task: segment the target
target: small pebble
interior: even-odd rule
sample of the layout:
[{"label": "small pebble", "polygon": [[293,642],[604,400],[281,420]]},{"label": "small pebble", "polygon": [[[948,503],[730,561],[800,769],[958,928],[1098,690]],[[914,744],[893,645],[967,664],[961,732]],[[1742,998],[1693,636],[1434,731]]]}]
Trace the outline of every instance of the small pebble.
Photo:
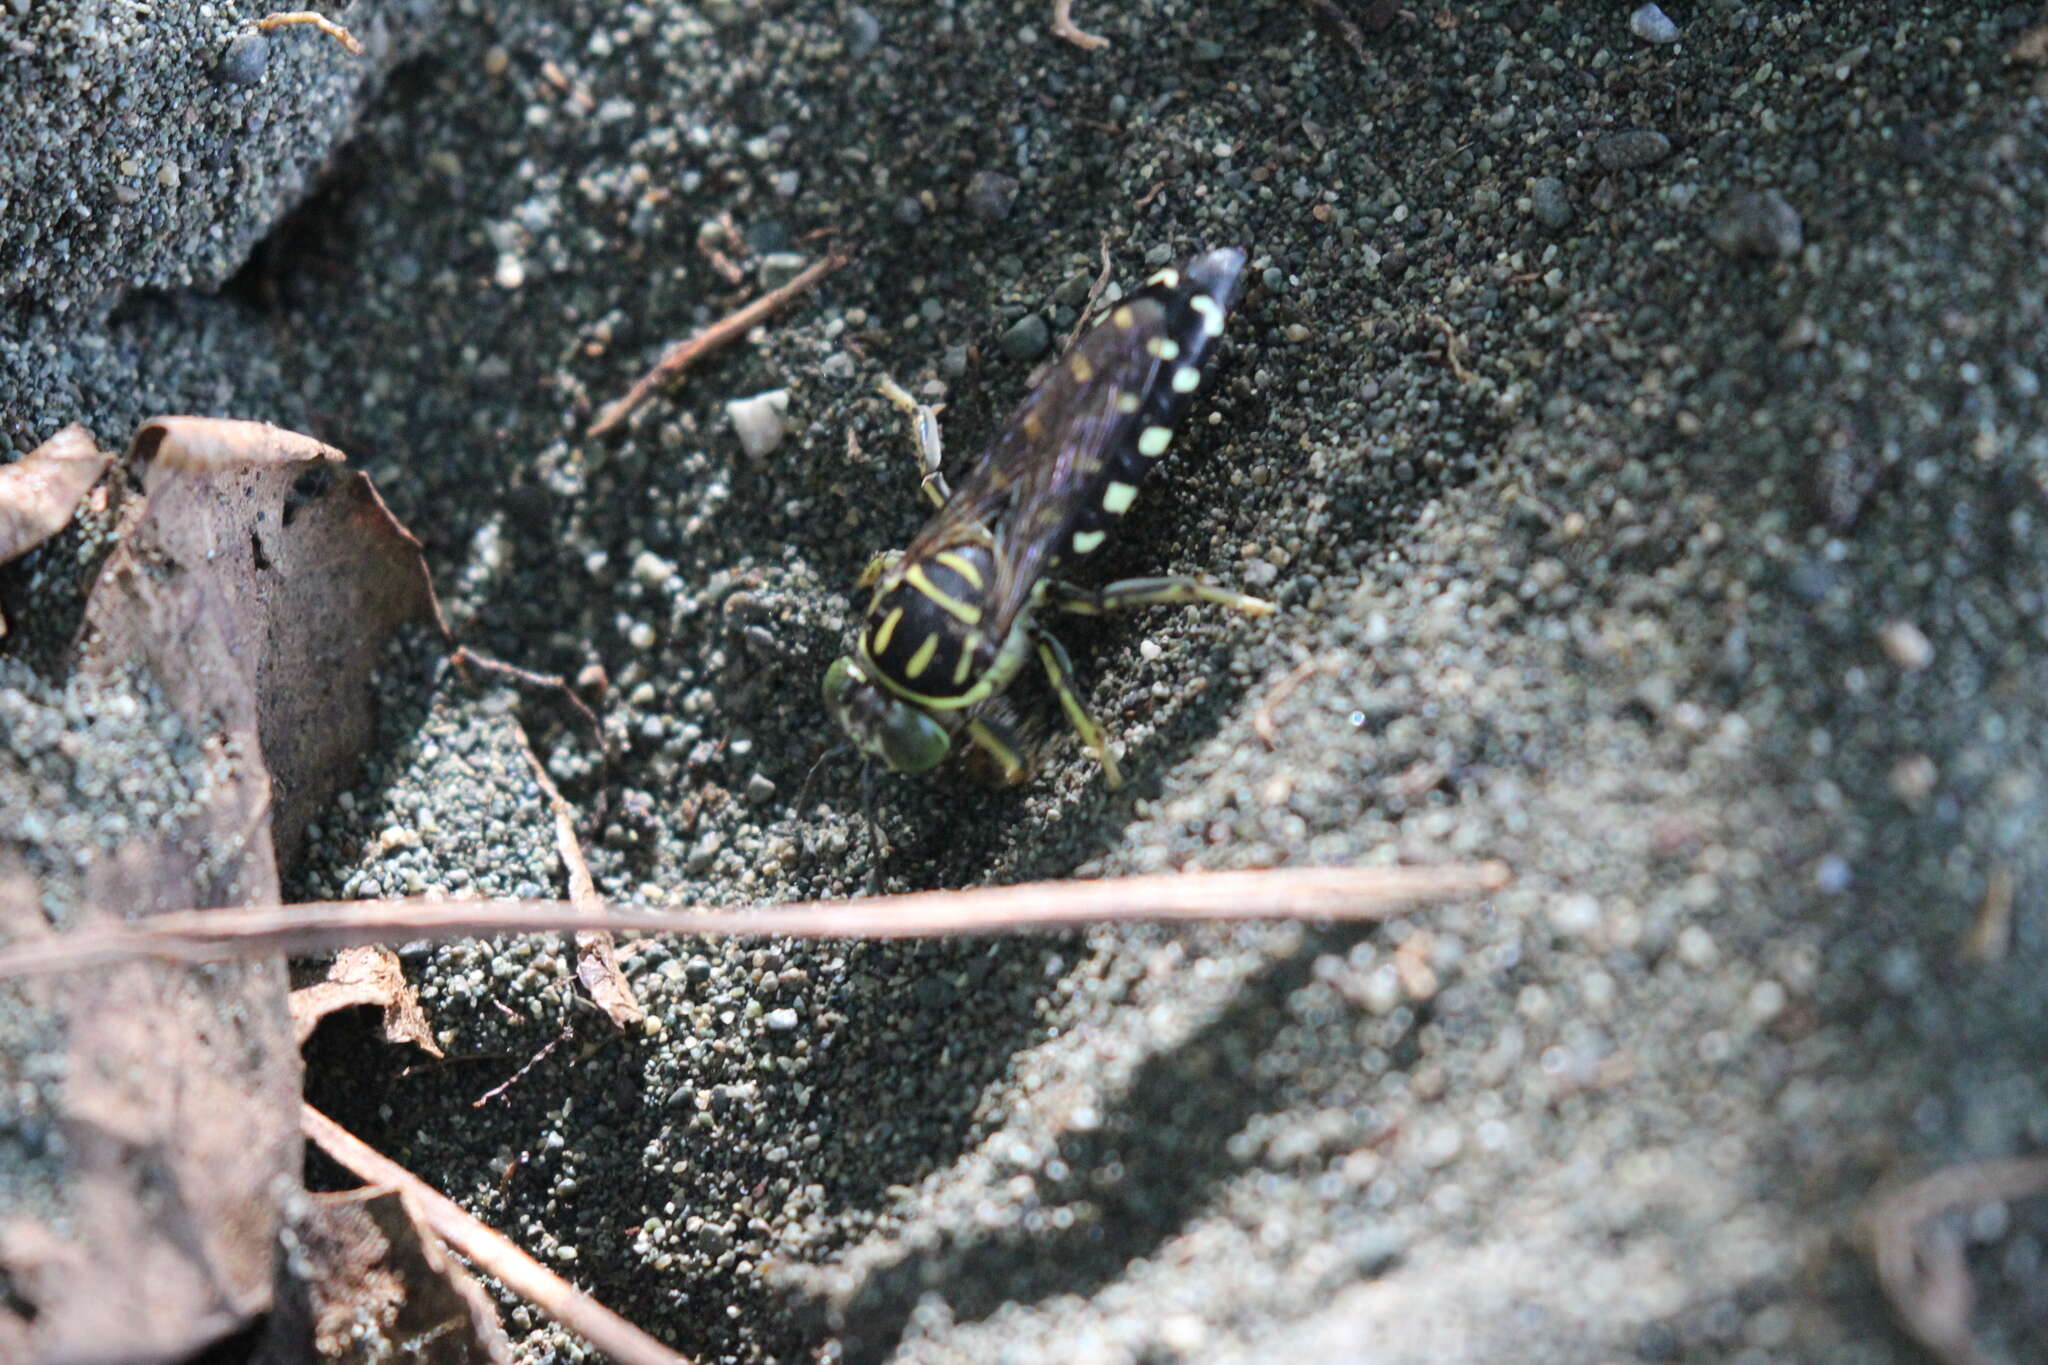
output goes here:
[{"label": "small pebble", "polygon": [[1008,328],[1000,339],[1000,346],[1006,356],[1015,361],[1026,362],[1036,359],[1045,352],[1050,343],[1050,328],[1044,317],[1036,313],[1030,313]]},{"label": "small pebble", "polygon": [[1572,210],[1563,182],[1555,177],[1540,177],[1531,184],[1531,211],[1540,224],[1554,231],[1564,229],[1572,220]]},{"label": "small pebble", "polygon": [[1748,254],[1763,257],[1789,258],[1797,255],[1803,247],[1803,223],[1797,210],[1775,190],[1741,192],[1731,197],[1709,230],[1709,236],[1716,246],[1733,256]]},{"label": "small pebble", "polygon": [[844,16],[847,29],[849,55],[857,60],[865,58],[878,46],[882,35],[881,25],[875,15],[862,6],[854,5],[846,10]]},{"label": "small pebble", "polygon": [[1892,792],[1901,802],[1909,806],[1917,806],[1931,795],[1938,779],[1938,769],[1931,758],[1920,752],[1900,758],[1891,769],[1889,781]]},{"label": "small pebble", "polygon": [[998,172],[983,170],[975,173],[966,190],[966,204],[973,216],[982,223],[991,225],[1001,222],[1009,216],[1020,190],[1020,184],[1016,179]]},{"label": "small pebble", "polygon": [[525,281],[525,269],[523,263],[517,256],[507,253],[499,257],[493,275],[494,281],[499,287],[508,290],[518,290]]},{"label": "small pebble", "polygon": [[793,1030],[798,1026],[799,1018],[797,1012],[792,1008],[785,1007],[769,1011],[764,1017],[764,1023],[768,1030],[774,1032],[787,1032]]},{"label": "small pebble", "polygon": [[924,209],[922,204],[915,196],[905,195],[898,199],[894,207],[894,217],[899,224],[908,227],[915,227],[924,220]]},{"label": "small pebble", "polygon": [[779,447],[786,437],[789,394],[788,389],[776,389],[745,398],[728,401],[725,410],[746,455],[753,459],[761,459]]},{"label": "small pebble", "polygon": [[763,287],[767,289],[780,288],[796,278],[809,264],[809,259],[800,252],[776,251],[763,255],[758,263],[758,276]]},{"label": "small pebble", "polygon": [[749,777],[745,791],[745,798],[749,803],[757,805],[762,804],[772,799],[778,790],[775,782],[757,771]]},{"label": "small pebble", "polygon": [[1883,625],[1878,632],[1879,643],[1887,657],[1896,667],[1909,672],[1921,671],[1930,666],[1934,658],[1934,649],[1928,638],[1914,623],[1904,620],[1894,620]]},{"label": "small pebble", "polygon": [[1643,41],[1660,45],[1676,42],[1680,36],[1678,27],[1654,2],[1641,6],[1632,13],[1628,24],[1632,34]]},{"label": "small pebble", "polygon": [[260,32],[244,32],[236,35],[223,50],[216,68],[218,78],[225,84],[245,87],[259,84],[266,73],[270,43],[267,36]]},{"label": "small pebble", "polygon": [[1670,155],[1672,145],[1666,136],[1653,130],[1629,130],[1604,136],[1595,143],[1594,152],[1596,159],[1603,168],[1610,170],[1638,170],[1657,164]]}]

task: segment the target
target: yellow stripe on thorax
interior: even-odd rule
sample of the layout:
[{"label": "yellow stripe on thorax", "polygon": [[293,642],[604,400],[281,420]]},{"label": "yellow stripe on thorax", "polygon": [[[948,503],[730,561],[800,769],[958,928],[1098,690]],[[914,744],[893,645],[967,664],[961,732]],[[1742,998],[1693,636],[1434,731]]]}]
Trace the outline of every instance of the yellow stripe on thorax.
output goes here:
[{"label": "yellow stripe on thorax", "polygon": [[904,572],[904,579],[944,611],[967,625],[978,625],[983,617],[979,607],[953,597],[936,587],[925,572],[922,564],[914,564]]}]

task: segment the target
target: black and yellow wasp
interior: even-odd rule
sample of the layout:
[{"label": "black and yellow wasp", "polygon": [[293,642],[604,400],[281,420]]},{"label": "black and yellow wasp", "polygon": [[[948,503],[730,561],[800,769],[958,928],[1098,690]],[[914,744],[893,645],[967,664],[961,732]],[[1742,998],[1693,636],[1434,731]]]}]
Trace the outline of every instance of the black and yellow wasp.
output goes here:
[{"label": "black and yellow wasp", "polygon": [[1246,255],[1228,247],[1201,254],[1183,268],[1162,270],[1082,336],[1016,410],[957,490],[947,489],[934,414],[890,383],[882,392],[913,415],[924,472],[922,490],[938,510],[905,550],[877,556],[858,581],[871,591],[855,652],[832,662],[822,682],[825,704],[857,748],[900,773],[922,773],[940,763],[959,734],[987,753],[1011,782],[1025,775],[1018,744],[983,705],[1006,689],[1035,653],[1074,729],[1115,788],[1122,780],[1104,735],[1077,695],[1067,654],[1038,619],[1047,608],[1085,615],[1144,605],[1210,602],[1257,615],[1272,611],[1268,603],[1185,577],[1134,578],[1094,590],[1066,583],[1056,573],[1096,550],[1128,511],[1189,406],[1240,286]]}]

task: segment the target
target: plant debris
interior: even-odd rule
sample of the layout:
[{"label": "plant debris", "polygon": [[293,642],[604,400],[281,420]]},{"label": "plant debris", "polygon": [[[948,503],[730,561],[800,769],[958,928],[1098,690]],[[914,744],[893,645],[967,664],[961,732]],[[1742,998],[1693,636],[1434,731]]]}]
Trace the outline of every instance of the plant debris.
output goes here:
[{"label": "plant debris", "polygon": [[601,409],[586,433],[593,438],[601,437],[618,428],[654,395],[665,390],[699,359],[736,339],[852,260],[850,253],[836,251],[809,266],[787,283],[759,297],[666,351],[649,372],[633,384],[624,396]]},{"label": "plant debris", "polygon": [[78,505],[112,462],[112,456],[99,450],[90,433],[79,424],[64,427],[17,462],[0,466],[0,565],[20,557],[68,525]]},{"label": "plant debris", "polygon": [[406,982],[397,955],[383,944],[342,949],[331,965],[325,980],[292,991],[288,1003],[297,1043],[302,1046],[326,1015],[350,1007],[375,1006],[383,1011],[382,1032],[385,1041],[396,1045],[413,1044],[438,1059],[445,1054],[434,1038],[414,989]]}]

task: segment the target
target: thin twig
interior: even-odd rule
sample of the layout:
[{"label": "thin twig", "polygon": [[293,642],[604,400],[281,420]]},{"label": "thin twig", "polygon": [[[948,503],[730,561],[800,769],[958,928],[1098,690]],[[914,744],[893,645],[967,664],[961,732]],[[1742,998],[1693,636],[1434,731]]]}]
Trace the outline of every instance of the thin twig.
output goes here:
[{"label": "thin twig", "polygon": [[1877,1277],[1897,1317],[1908,1332],[1945,1365],[1982,1365],[1989,1357],[1977,1346],[1971,1327],[1974,1292],[1959,1235],[1937,1228],[1936,1219],[1953,1208],[2003,1202],[2048,1193],[2048,1156],[2036,1156],[1962,1164],[1944,1169],[1871,1201],[1859,1221]]},{"label": "thin twig", "polygon": [[[590,997],[616,1028],[625,1028],[644,1020],[645,1013],[618,963],[612,934],[607,930],[583,929],[573,935],[577,951],[576,977]],[[576,835],[574,809],[561,793],[532,748],[522,726],[512,723],[516,743],[528,761],[533,777],[548,802],[554,818],[558,854],[563,864],[571,903],[587,911],[601,911],[604,907]]]},{"label": "thin twig", "polygon": [[691,1365],[687,1359],[543,1267],[529,1255],[403,1167],[373,1149],[312,1106],[301,1103],[301,1133],[335,1161],[372,1185],[398,1188],[415,1203],[433,1232],[479,1269],[587,1341],[600,1352],[625,1365]]},{"label": "thin twig", "polygon": [[315,953],[353,944],[593,929],[718,937],[903,938],[1065,930],[1105,923],[1325,918],[1347,920],[1381,919],[1418,902],[1498,890],[1513,879],[1504,863],[1306,868],[1151,875],[1116,879],[1056,881],[734,910],[663,911],[609,906],[592,912],[560,900],[407,900],[303,903],[287,906],[176,911],[127,922],[44,936],[0,949],[0,978],[104,966],[142,958],[203,961],[274,952]]},{"label": "thin twig", "polygon": [[1109,237],[1104,233],[1099,240],[1101,267],[1079,312],[1074,325],[1060,350],[1061,356],[1070,352],[1088,321],[1090,314],[1107,286],[1112,274],[1112,264],[1109,248]]},{"label": "thin twig", "polygon": [[604,436],[619,427],[650,398],[667,387],[703,356],[735,340],[852,259],[847,252],[836,251],[812,265],[784,285],[763,295],[671,348],[622,397],[602,409],[586,433],[593,438]]},{"label": "thin twig", "polygon": [[1430,313],[1426,318],[1441,331],[1446,338],[1445,359],[1455,378],[1461,384],[1470,383],[1474,377],[1462,362],[1462,354],[1465,349],[1465,343],[1446,319]]},{"label": "thin twig", "polygon": [[456,646],[449,658],[460,672],[472,667],[503,677],[519,684],[557,693],[564,698],[590,731],[593,743],[602,761],[608,762],[607,746],[602,724],[596,714],[563,676],[538,673],[479,653],[467,646]]},{"label": "thin twig", "polygon": [[1268,753],[1276,750],[1275,712],[1306,680],[1322,668],[1319,660],[1308,660],[1299,664],[1277,683],[1273,687],[1255,709],[1251,719],[1252,728]]},{"label": "thin twig", "polygon": [[501,1096],[521,1080],[564,1042],[574,1037],[573,1028],[565,1027],[522,1064],[508,1077],[472,1102],[471,1108],[481,1108],[492,1100]]},{"label": "thin twig", "polygon": [[1054,0],[1054,12],[1052,22],[1052,31],[1054,35],[1082,49],[1092,51],[1108,46],[1108,39],[1080,30],[1072,21],[1071,14],[1072,0]]},{"label": "thin twig", "polygon": [[314,11],[273,12],[253,21],[254,28],[262,33],[286,26],[309,25],[338,42],[351,56],[362,56],[365,48],[345,27]]}]

